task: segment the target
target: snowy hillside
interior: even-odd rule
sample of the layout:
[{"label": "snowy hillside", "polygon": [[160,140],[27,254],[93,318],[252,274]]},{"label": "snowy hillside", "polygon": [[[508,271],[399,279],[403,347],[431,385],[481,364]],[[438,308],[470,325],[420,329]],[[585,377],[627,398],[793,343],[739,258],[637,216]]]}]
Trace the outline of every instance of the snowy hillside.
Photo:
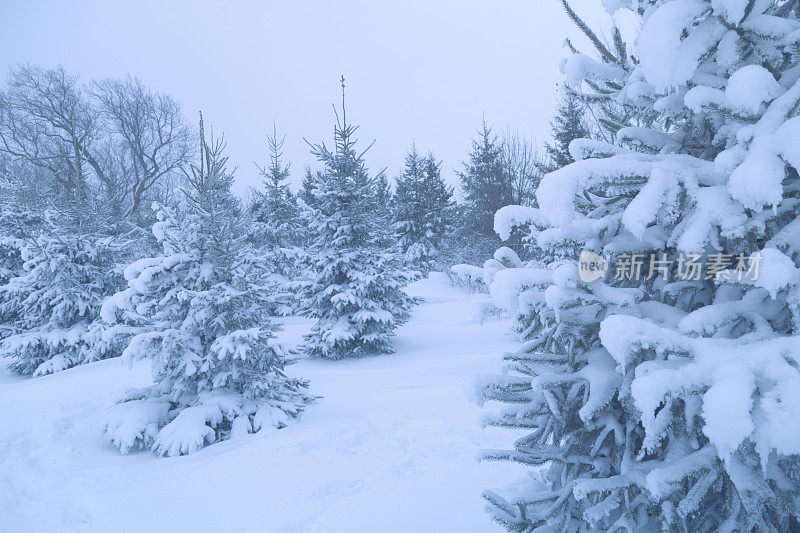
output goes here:
[{"label": "snowy hillside", "polygon": [[[466,294],[435,277],[412,284],[408,293],[425,299],[395,337],[395,355],[342,361],[302,360],[288,370],[311,380],[311,392],[323,397],[302,415],[300,422],[281,430],[270,430],[209,446],[190,456],[159,458],[149,452],[133,451],[125,457],[102,440],[101,418],[124,388],[149,384],[147,361],[136,362],[130,370],[117,359],[100,361],[41,378],[0,377],[0,405],[4,406],[4,422],[0,428],[0,513],[3,531],[198,531],[349,532],[445,530],[470,532],[500,530],[482,510],[481,491],[486,487],[502,486],[519,474],[516,466],[503,463],[476,463],[478,449],[502,446],[511,436],[508,431],[480,429],[479,410],[468,401],[463,390],[475,374],[495,371],[503,353],[516,345],[507,319],[490,319],[481,325],[475,311],[487,296]],[[312,322],[288,317],[280,339],[294,345]]]}]

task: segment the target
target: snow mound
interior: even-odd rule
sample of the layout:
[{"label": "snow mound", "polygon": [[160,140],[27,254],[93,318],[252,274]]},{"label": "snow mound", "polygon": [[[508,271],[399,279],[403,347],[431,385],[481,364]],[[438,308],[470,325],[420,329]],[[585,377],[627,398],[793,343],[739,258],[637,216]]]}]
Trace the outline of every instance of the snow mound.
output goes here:
[{"label": "snow mound", "polygon": [[725,95],[730,103],[735,107],[743,110],[748,113],[753,114],[757,113],[761,105],[772,100],[784,92],[782,88],[770,72],[760,65],[747,65],[734,72],[729,79],[725,91]]}]

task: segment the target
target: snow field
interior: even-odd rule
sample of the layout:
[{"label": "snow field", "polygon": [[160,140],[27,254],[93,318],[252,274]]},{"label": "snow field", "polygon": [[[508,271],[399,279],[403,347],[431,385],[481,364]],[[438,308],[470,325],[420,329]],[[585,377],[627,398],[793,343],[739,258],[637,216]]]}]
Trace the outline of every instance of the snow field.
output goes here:
[{"label": "snow field", "polygon": [[[508,319],[491,319],[480,325],[474,309],[489,300],[487,295],[468,295],[448,285],[444,276],[435,274],[408,287],[409,294],[424,299],[394,340],[394,355],[340,361],[302,360],[288,369],[289,374],[311,379],[311,393],[323,397],[307,409],[297,424],[211,445],[187,457],[159,458],[148,452],[135,452],[123,457],[103,440],[101,420],[122,390],[149,384],[149,369],[143,360],[128,368],[117,359],[105,360],[36,379],[22,379],[6,374],[0,375],[0,405],[5,406],[5,422],[0,429],[0,531],[262,531],[281,532],[500,531],[484,511],[480,495],[484,488],[502,486],[519,476],[519,467],[508,463],[476,463],[478,449],[503,447],[514,436],[512,432],[479,426],[480,410],[468,401],[463,391],[475,374],[497,372],[503,353],[516,347]],[[297,344],[312,322],[288,317],[280,339],[290,345]]]}]

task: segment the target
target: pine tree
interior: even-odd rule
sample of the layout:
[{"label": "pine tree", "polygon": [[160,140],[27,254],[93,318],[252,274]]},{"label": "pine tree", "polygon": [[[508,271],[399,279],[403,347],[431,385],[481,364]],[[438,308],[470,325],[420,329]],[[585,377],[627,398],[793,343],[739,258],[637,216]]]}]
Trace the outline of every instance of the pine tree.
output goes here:
[{"label": "pine tree", "polygon": [[397,179],[396,191],[393,199],[394,225],[397,244],[409,264],[426,275],[433,267],[439,256],[439,250],[443,237],[450,229],[452,213],[452,189],[447,186],[441,177],[440,164],[432,154],[422,157],[417,151],[413,144],[406,157],[404,171]]},{"label": "pine tree", "polygon": [[464,169],[458,173],[465,199],[464,203],[468,212],[470,225],[483,236],[493,236],[493,216],[497,210],[513,202],[513,187],[512,178],[505,164],[502,144],[484,119],[477,133],[477,137],[473,140],[468,162],[463,163]]},{"label": "pine tree", "polygon": [[573,140],[589,138],[590,132],[586,124],[585,107],[581,101],[579,95],[568,87],[562,87],[558,104],[555,114],[550,123],[550,132],[553,139],[551,143],[546,143],[545,149],[548,160],[544,166],[546,172],[550,172],[575,162],[569,151],[569,145]]},{"label": "pine tree", "polygon": [[314,174],[310,167],[306,167],[300,190],[298,193],[298,199],[302,201],[305,205],[310,207],[314,205],[315,197],[313,191],[316,181]]},{"label": "pine tree", "polygon": [[290,176],[290,166],[282,163],[283,149],[285,137],[279,139],[275,125],[272,135],[268,136],[269,164],[258,168],[262,177],[263,191],[258,192],[251,208],[253,212],[253,230],[259,244],[275,249],[294,246],[298,244],[299,222],[299,210],[287,182]]},{"label": "pine tree", "polygon": [[393,234],[390,229],[393,217],[393,206],[394,194],[384,169],[375,176],[374,188],[375,202],[376,209],[373,216],[380,218],[384,230],[380,232],[383,238],[378,245],[381,247],[388,250],[396,245]]},{"label": "pine tree", "polygon": [[126,236],[109,234],[110,228],[100,226],[101,221],[85,217],[79,225],[71,206],[52,201],[50,185],[40,169],[22,161],[1,157],[0,162],[0,357],[4,357],[10,369],[21,374],[43,375],[95,360],[119,355],[121,347],[97,337],[97,317],[103,300],[118,289],[123,281],[117,262],[131,250],[131,243]]},{"label": "pine tree", "polygon": [[393,198],[391,187],[385,173],[381,172],[375,179],[375,192],[377,205],[384,210],[388,210]]},{"label": "pine tree", "polygon": [[273,132],[267,137],[269,156],[269,163],[258,169],[263,179],[263,191],[255,192],[255,197],[250,206],[251,218],[250,239],[260,251],[266,267],[263,281],[265,288],[275,296],[275,304],[269,312],[278,315],[290,314],[298,310],[299,305],[290,289],[290,280],[300,276],[297,267],[297,257],[304,240],[302,213],[296,197],[291,191],[287,182],[290,177],[290,165],[282,162],[285,137],[279,138],[274,123]]},{"label": "pine tree", "polygon": [[318,320],[305,338],[304,351],[312,356],[336,359],[390,352],[392,332],[408,318],[412,300],[402,291],[410,276],[401,270],[398,256],[384,249],[388,233],[377,204],[376,179],[370,176],[365,166],[363,153],[356,152],[355,127],[347,123],[344,105],[344,78],[342,78],[343,99],[341,121],[338,114],[334,131],[334,150],[330,150],[323,144],[312,144],[312,152],[325,167],[313,175],[313,209],[310,215],[310,230],[314,237],[310,250],[304,261],[310,276],[300,295],[307,306],[305,314]]},{"label": "pine tree", "polygon": [[20,255],[22,270],[12,274],[5,284],[0,287],[0,316],[3,320],[4,339],[0,342],[0,358],[5,358],[11,370],[21,374],[44,375],[95,360],[120,355],[121,347],[116,343],[107,344],[96,337],[95,323],[104,299],[121,287],[122,278],[115,262],[126,242],[96,233],[79,233],[71,223],[64,227],[60,213],[51,212],[43,230],[39,235],[17,238],[13,247]]},{"label": "pine tree", "polygon": [[[11,279],[23,273],[22,249],[25,244],[25,237],[31,237],[37,234],[43,223],[41,209],[35,209],[33,205],[27,205],[19,197],[19,183],[10,174],[11,170],[5,167],[0,160],[0,286],[4,285]],[[0,315],[0,325],[5,321]]]},{"label": "pine tree", "polygon": [[24,242],[20,235],[15,230],[14,232],[18,213],[11,209],[4,208],[0,208],[0,247],[0,286],[5,285],[8,281],[22,272],[23,262],[21,256],[21,252]]},{"label": "pine tree", "polygon": [[[517,316],[524,343],[518,352],[507,356],[510,375],[482,380],[480,400],[493,399],[513,405],[486,418],[488,424],[528,430],[511,451],[486,451],[486,458],[512,460],[541,469],[541,481],[485,494],[492,516],[512,531],[531,531],[540,527],[560,531],[796,531],[800,526],[800,445],[794,437],[800,430],[794,392],[800,384],[800,224],[798,220],[800,152],[800,85],[793,74],[799,65],[790,33],[800,27],[792,2],[632,1],[604,3],[611,10],[626,7],[643,18],[633,61],[615,30],[613,48],[607,46],[564,4],[597,49],[600,60],[576,53],[562,67],[572,88],[635,110],[634,120],[616,133],[616,145],[592,139],[572,141],[571,152],[579,160],[545,176],[537,192],[539,208],[510,209],[498,214],[500,229],[523,220],[533,225],[531,240],[552,263],[548,268],[515,268],[496,273],[492,293],[505,295],[506,307]],[[575,258],[581,249],[600,254],[615,267],[603,280],[581,280]],[[652,276],[625,275],[636,255],[665,269]],[[697,278],[684,271],[695,256],[707,263]]]},{"label": "pine tree", "polygon": [[277,328],[267,320],[264,290],[258,282],[258,259],[246,248],[246,237],[236,199],[229,193],[233,177],[226,169],[223,141],[205,142],[201,115],[200,163],[188,170],[184,205],[178,210],[156,205],[158,220],[152,231],[163,249],[159,256],[137,260],[124,270],[129,287],[113,296],[101,309],[106,322],[127,324],[136,331],[122,354],[129,359],[150,358],[155,382],[151,387],[130,391],[108,415],[105,432],[108,440],[125,454],[131,447],[150,448],[159,455],[191,454],[203,445],[270,427],[282,428],[296,418],[310,399],[306,394],[307,381],[287,377],[283,370],[290,361],[273,336]]}]

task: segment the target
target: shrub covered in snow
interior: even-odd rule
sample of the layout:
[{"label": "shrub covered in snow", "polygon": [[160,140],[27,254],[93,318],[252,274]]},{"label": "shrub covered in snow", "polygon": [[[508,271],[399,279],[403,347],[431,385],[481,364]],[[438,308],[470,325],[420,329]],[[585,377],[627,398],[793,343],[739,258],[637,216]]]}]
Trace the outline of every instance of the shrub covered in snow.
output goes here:
[{"label": "shrub covered in snow", "polygon": [[470,292],[487,292],[487,286],[484,280],[484,272],[483,268],[467,264],[458,264],[452,266],[449,270],[448,274],[451,284],[465,289]]},{"label": "shrub covered in snow", "polygon": [[[567,59],[563,69],[573,87],[635,111],[636,121],[617,134],[617,144],[574,141],[576,162],[545,176],[537,192],[539,209],[506,210],[497,220],[500,233],[519,219],[532,225],[531,242],[554,262],[547,270],[553,276],[524,282],[526,273],[495,275],[499,300],[518,309],[524,345],[508,357],[509,375],[480,380],[480,399],[506,402],[512,406],[485,419],[488,424],[529,429],[510,451],[487,451],[485,457],[535,465],[543,483],[485,493],[492,516],[511,530],[530,531],[540,527],[560,531],[794,531],[800,527],[800,413],[797,408],[800,373],[800,226],[800,155],[800,65],[797,45],[800,26],[793,2],[692,0],[648,1],[603,2],[611,12],[627,7],[640,16],[642,27],[632,59],[619,38],[613,51],[594,38],[601,59],[580,55]],[[583,248],[613,261],[623,254],[707,254],[730,258],[761,257],[760,273],[738,277],[734,267],[688,280],[666,281],[658,276],[580,281],[574,259]],[[678,278],[680,262],[670,262],[667,274]]]},{"label": "shrub covered in snow", "polygon": [[124,270],[129,287],[110,298],[102,308],[102,317],[110,324],[126,326],[129,341],[122,355],[129,359],[150,358],[155,385],[130,392],[110,412],[104,426],[108,440],[124,453],[133,447],[150,448],[159,455],[189,454],[206,444],[271,427],[282,428],[296,418],[310,398],[306,395],[307,381],[285,376],[284,367],[291,361],[274,339],[275,326],[269,325],[263,288],[257,281],[257,260],[244,244],[245,237],[230,189],[232,176],[226,172],[221,143],[202,143],[201,165],[192,167],[185,206],[178,210],[156,205],[158,220],[152,230],[162,249],[161,255],[137,260]]}]

